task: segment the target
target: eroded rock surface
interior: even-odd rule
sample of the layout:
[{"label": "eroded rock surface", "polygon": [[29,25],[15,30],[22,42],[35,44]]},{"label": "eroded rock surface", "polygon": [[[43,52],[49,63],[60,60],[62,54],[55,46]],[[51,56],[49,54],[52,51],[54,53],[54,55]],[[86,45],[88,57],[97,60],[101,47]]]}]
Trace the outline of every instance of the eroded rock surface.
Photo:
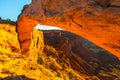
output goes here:
[{"label": "eroded rock surface", "polygon": [[[62,64],[63,68],[67,67],[68,66],[72,68],[74,70],[78,72],[80,73],[78,74],[84,74],[92,76],[96,76],[100,79],[96,79],[95,77],[91,79],[92,78],[88,78],[88,80],[104,80],[108,79],[110,80],[119,79],[119,71],[120,69],[118,65],[120,64],[120,63],[119,59],[115,56],[104,50],[89,42],[84,39],[83,38],[71,33],[65,31],[55,30],[46,31],[43,31],[44,35],[44,39],[45,45],[47,45],[53,47],[57,50],[58,54],[54,54],[50,48],[51,52],[47,52],[49,51],[45,48],[44,47],[44,52],[48,55],[46,56],[51,56],[55,58],[58,62],[60,64]],[[85,79],[87,79],[86,77]]]},{"label": "eroded rock surface", "polygon": [[[31,43],[29,49],[29,57],[23,57],[23,56],[18,53],[20,53],[20,49],[16,31],[15,32],[16,27],[15,25],[7,24],[0,24],[0,73],[0,80],[17,79],[17,80],[22,79],[26,80],[30,79],[39,80],[47,80],[51,79],[56,80],[102,80],[113,80],[120,79],[120,62],[118,58],[99,48],[97,50],[97,47],[84,39],[82,41],[82,38],[74,34],[66,32],[67,31],[41,31],[34,29],[31,34]],[[97,51],[98,52],[93,52],[93,51]],[[44,35],[44,40],[43,38]],[[84,45],[83,43],[84,40]]]},{"label": "eroded rock surface", "polygon": [[[91,41],[101,47],[107,50],[118,57],[119,59],[120,57],[120,0],[32,0],[32,2],[30,5],[26,5],[23,10],[23,11],[19,17],[18,21],[17,22],[17,31],[19,35],[19,40],[21,44],[22,53],[25,54],[27,53],[26,48],[30,46],[30,34],[34,27],[39,23],[39,24],[52,25],[62,28],[68,31],[72,32],[81,36]],[[27,43],[23,41],[28,40]]]},{"label": "eroded rock surface", "polygon": [[35,28],[31,34],[31,43],[29,49],[29,57],[32,61],[36,62],[39,55],[43,53],[44,46],[44,42],[43,35],[42,31],[39,31],[36,29]]}]

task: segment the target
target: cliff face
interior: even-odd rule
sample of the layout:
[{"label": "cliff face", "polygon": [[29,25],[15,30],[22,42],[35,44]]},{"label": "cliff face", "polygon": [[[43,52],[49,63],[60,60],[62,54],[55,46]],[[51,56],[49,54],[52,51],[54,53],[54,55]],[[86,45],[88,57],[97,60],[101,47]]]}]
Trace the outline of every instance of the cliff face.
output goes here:
[{"label": "cliff face", "polygon": [[[79,75],[70,68],[68,66],[65,68],[65,72],[62,68],[64,67],[62,65],[57,62],[57,58],[46,55],[45,51],[43,51],[44,47],[44,43],[43,34],[42,32],[35,29],[32,31],[31,36],[31,43],[29,49],[29,53],[30,53],[29,57],[22,57],[24,56],[20,54],[20,46],[18,41],[18,37],[16,31],[15,32],[16,27],[17,26],[6,23],[2,24],[0,24],[0,59],[0,80],[22,80],[20,79],[27,80],[66,80],[64,79],[68,80],[72,77],[75,80],[80,80],[80,79],[84,80],[83,76],[81,76]],[[54,55],[57,54],[58,54],[56,50],[50,46],[51,47],[45,46],[46,49],[48,53],[52,52]],[[87,78],[87,75],[83,75],[86,76]],[[64,65],[66,65],[65,63]]]},{"label": "cliff face", "polygon": [[[65,62],[72,68],[77,71],[81,73],[85,73],[85,74],[89,73],[91,74],[93,73],[93,69],[92,66],[89,65],[86,61],[90,60],[90,58],[95,57],[95,55],[86,48],[83,45],[80,37],[74,35],[63,31],[64,32],[58,31],[44,31],[45,44],[53,47],[59,52],[61,52],[58,55],[61,62]],[[89,57],[89,60],[88,58]]]},{"label": "cliff face", "polygon": [[44,40],[42,31],[37,31],[39,30],[34,29],[31,34],[31,43],[29,49],[29,58],[31,58],[31,60],[36,62],[39,55],[43,53],[44,45]]},{"label": "cliff face", "polygon": [[[78,72],[79,74],[83,74],[92,76],[96,76],[100,79],[106,80],[108,78],[110,80],[116,79],[114,78],[112,74],[111,76],[111,72],[116,74],[116,78],[120,78],[118,76],[117,77],[118,73],[117,74],[111,69],[118,69],[119,72],[119,68],[114,67],[118,64],[119,65],[120,63],[118,59],[118,58],[106,51],[96,46],[92,43],[89,42],[84,39],[83,38],[71,33],[64,31],[58,31],[55,30],[51,31],[43,31],[44,35],[45,46],[46,45],[48,45],[54,47],[57,51],[58,52],[58,56],[56,57],[59,62],[59,64],[62,63],[67,64],[67,66],[69,66],[74,70]],[[91,77],[90,79],[94,80],[95,79]],[[50,54],[49,52],[49,55],[53,55],[52,53]],[[104,74],[107,75],[109,76],[104,76]],[[47,50],[45,49],[44,51],[46,52]],[[106,70],[107,72],[107,73],[105,72]]]},{"label": "cliff face", "polygon": [[[116,57],[105,51],[104,50],[97,47],[91,43],[80,37],[74,34],[64,31],[42,31],[44,32],[34,29],[31,33],[31,42],[28,52],[29,50],[29,57],[22,57],[24,56],[20,54],[20,46],[18,41],[18,37],[16,31],[15,32],[16,27],[15,25],[7,24],[2,24],[4,23],[0,24],[0,74],[0,79],[2,80],[6,80],[10,79],[11,80],[15,79],[19,80],[23,79],[24,80],[29,80],[33,79],[38,80],[87,80],[85,79],[92,80],[100,80],[98,79],[105,80],[109,80],[120,79],[119,75],[120,69],[120,62],[117,57]],[[27,42],[28,40],[24,41]]]},{"label": "cliff face", "polygon": [[12,53],[20,54],[20,46],[17,38],[18,36],[16,32],[15,33],[16,26],[15,25],[5,24],[1,23],[3,24],[0,23],[0,53],[7,53],[11,52]]},{"label": "cliff face", "polygon": [[[12,25],[7,22],[8,23],[0,23],[0,80],[22,80],[20,79],[27,80],[48,80],[52,79],[57,80],[65,80],[59,77],[62,75],[58,75],[57,77],[57,73],[55,71],[51,71],[51,70],[47,64],[45,68],[43,57],[45,58],[45,56],[40,56],[43,54],[43,50],[44,46],[43,33],[41,31],[35,30],[31,33],[31,43],[29,51],[30,52],[30,56],[26,58],[22,57],[24,56],[20,54],[20,46],[18,41],[18,37],[16,31],[16,25]],[[49,61],[54,62],[52,61],[56,62],[52,59]],[[68,78],[70,77],[66,75],[67,79]],[[45,59],[48,60],[50,59]],[[59,65],[58,63],[57,65]],[[56,65],[55,66],[56,68]],[[67,72],[66,73],[67,75]]]},{"label": "cliff face", "polygon": [[18,20],[17,23],[17,31],[19,36],[19,40],[21,44],[21,49],[23,49],[21,53],[26,54],[26,49],[22,45],[26,45],[27,48],[30,45],[30,41],[28,41],[28,43],[24,43],[24,40],[28,39],[30,40],[30,34],[33,29],[37,23],[38,24],[53,25],[64,29],[68,31],[72,32],[81,36],[91,41],[101,47],[107,50],[118,57],[119,59],[120,57],[120,34],[119,36],[120,32],[120,1],[118,0],[32,0],[32,2],[30,5],[26,5],[23,10],[22,14],[20,15]]}]

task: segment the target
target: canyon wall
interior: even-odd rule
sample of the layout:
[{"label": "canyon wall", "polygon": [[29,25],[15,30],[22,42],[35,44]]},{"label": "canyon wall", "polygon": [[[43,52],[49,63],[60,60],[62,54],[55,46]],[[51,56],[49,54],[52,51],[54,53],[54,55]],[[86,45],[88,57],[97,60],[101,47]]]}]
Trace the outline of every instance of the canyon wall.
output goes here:
[{"label": "canyon wall", "polygon": [[18,41],[18,37],[16,31],[16,25],[5,23],[0,22],[0,72],[0,80],[6,80],[10,79],[11,80],[15,79],[14,80],[18,79],[18,80],[22,79],[26,80],[30,79],[39,80],[47,80],[51,79],[56,80],[102,80],[111,80],[120,79],[120,73],[119,75],[120,69],[120,62],[118,58],[109,53],[104,50],[99,48],[93,44],[78,36],[74,34],[64,31],[55,30],[51,31],[42,31],[34,29],[31,33],[30,41],[29,54],[26,55],[30,57],[22,57],[24,56],[20,54],[20,46]]},{"label": "canyon wall", "polygon": [[[89,42],[84,39],[83,38],[71,33],[66,31],[54,30],[47,30],[43,31],[44,36],[44,40],[45,44],[44,53],[49,57],[54,57],[57,61],[58,63],[62,65],[63,69],[66,69],[67,67],[72,68],[75,72],[76,70],[79,74],[83,74],[91,76],[91,78],[85,78],[84,76],[84,79],[93,80],[106,80],[106,79],[110,80],[119,79],[118,74],[120,68],[116,66],[116,65],[120,64],[120,62],[118,58],[106,51],[105,50],[98,47],[92,43]],[[57,54],[52,53],[54,52],[54,49],[58,51],[55,53]],[[76,79],[70,78],[70,80],[72,79],[74,80],[78,80]],[[52,48],[51,50],[50,46],[54,48],[53,50]],[[95,78],[96,75],[98,78],[99,79]],[[118,70],[115,70],[116,68]],[[112,70],[113,68],[114,70]],[[56,71],[58,71],[57,69]],[[114,76],[113,74],[114,72]],[[49,49],[48,47],[49,46]],[[106,75],[108,76],[105,76]],[[94,76],[94,79],[93,77]]]},{"label": "canyon wall", "polygon": [[21,44],[21,48],[22,54],[27,55],[28,50],[29,52],[28,48],[30,45],[31,39],[30,35],[34,27],[38,24],[48,25],[52,26],[56,26],[71,32],[81,36],[91,41],[99,46],[103,48],[120,58],[120,0],[32,0],[32,3],[29,5],[24,6],[24,8],[18,19],[17,24],[17,31],[19,36],[19,40]]}]

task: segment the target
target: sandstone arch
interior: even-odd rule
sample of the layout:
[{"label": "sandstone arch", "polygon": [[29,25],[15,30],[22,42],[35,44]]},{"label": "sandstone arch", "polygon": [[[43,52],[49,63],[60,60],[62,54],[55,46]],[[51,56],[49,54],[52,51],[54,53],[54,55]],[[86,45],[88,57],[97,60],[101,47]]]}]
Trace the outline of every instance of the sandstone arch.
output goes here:
[{"label": "sandstone arch", "polygon": [[22,54],[27,55],[29,55],[28,48],[29,50],[30,40],[30,36],[31,32],[33,29],[37,24],[50,25],[57,26],[66,30],[74,33],[86,38],[99,46],[107,50],[118,57],[119,59],[120,57],[120,0],[32,0],[32,2],[29,6],[25,6],[22,13],[19,17],[18,21],[17,22],[17,31],[19,36],[19,40],[21,44],[21,46]]}]

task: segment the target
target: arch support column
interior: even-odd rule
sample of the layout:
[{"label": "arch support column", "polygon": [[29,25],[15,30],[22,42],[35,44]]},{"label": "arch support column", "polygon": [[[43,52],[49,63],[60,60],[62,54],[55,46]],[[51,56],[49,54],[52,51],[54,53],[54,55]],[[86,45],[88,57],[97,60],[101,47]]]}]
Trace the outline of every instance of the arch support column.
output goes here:
[{"label": "arch support column", "polygon": [[17,20],[17,28],[19,43],[20,41],[21,54],[25,56],[29,56],[29,49],[31,41],[31,32],[32,32],[34,27],[37,25],[37,21],[26,17],[24,16],[22,16],[19,20],[18,22]]}]

